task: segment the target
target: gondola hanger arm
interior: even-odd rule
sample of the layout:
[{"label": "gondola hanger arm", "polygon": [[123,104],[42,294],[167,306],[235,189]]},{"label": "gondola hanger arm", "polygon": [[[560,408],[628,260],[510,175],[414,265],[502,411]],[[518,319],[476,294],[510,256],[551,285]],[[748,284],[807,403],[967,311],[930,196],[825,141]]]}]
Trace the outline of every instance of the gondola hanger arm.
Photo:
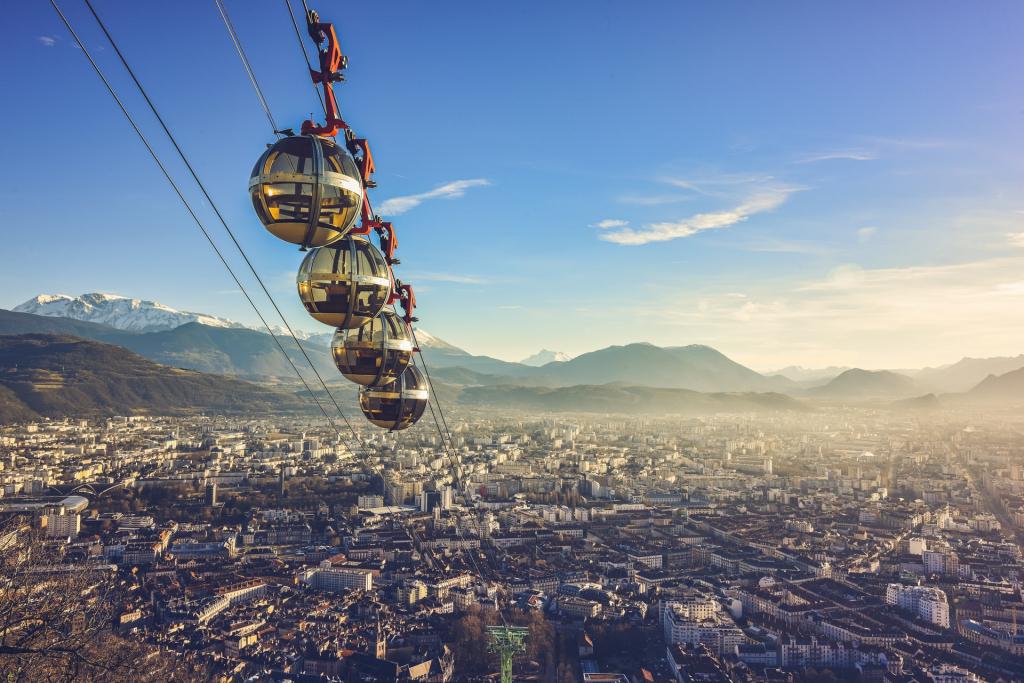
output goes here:
[{"label": "gondola hanger arm", "polygon": [[[319,125],[312,119],[304,121],[301,128],[301,133],[332,137],[343,129],[348,129],[347,123],[342,119],[333,91],[333,83],[345,80],[341,71],[348,67],[348,59],[341,51],[338,39],[332,23],[320,22],[316,11],[310,11],[307,15],[307,27],[309,34],[317,45],[320,65],[320,71],[310,69],[310,75],[314,84],[319,84],[324,89],[325,125]],[[321,45],[326,42],[326,46]]]}]

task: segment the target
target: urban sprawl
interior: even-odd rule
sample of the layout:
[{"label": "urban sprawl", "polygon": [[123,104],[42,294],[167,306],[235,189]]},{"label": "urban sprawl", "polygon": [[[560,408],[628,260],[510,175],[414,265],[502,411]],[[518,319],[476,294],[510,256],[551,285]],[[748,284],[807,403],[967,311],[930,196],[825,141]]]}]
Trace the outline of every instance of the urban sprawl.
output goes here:
[{"label": "urban sprawl", "polygon": [[548,682],[625,683],[810,680],[807,672],[829,670],[834,680],[969,682],[1024,679],[1021,531],[1024,527],[1024,417],[905,414],[836,406],[802,414],[642,419],[607,416],[516,416],[467,411],[449,419],[452,449],[425,427],[395,435],[366,431],[358,446],[317,421],[291,417],[144,417],[51,421],[0,427],[3,535],[34,532],[70,566],[122,576],[130,588],[119,597],[113,627],[120,636],[176,653],[224,681],[477,681],[497,671],[484,628],[505,621],[529,628],[528,648],[513,661],[516,679]]}]

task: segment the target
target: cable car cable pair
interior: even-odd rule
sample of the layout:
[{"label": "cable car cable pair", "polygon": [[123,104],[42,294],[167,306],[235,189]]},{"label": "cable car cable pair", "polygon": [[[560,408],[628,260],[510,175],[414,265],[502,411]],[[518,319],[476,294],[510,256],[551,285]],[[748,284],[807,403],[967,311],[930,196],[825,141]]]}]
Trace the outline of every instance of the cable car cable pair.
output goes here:
[{"label": "cable car cable pair", "polygon": [[[100,68],[77,35],[69,21],[55,1],[51,0],[51,4],[87,58],[91,65],[141,141],[210,245],[265,327],[318,408],[323,413],[329,424],[343,443],[347,442],[290,357],[240,280],[228,263],[226,259],[164,165],[150,143],[118,96]],[[215,212],[233,242],[268,297],[292,338],[303,354],[317,378],[356,440],[361,444],[357,434],[299,341],[278,307],[236,238],[175,138],[119,48],[116,42],[89,1],[85,0],[86,5],[118,56],[122,64],[131,77],[178,154]],[[399,289],[405,293],[402,302],[406,310],[404,320],[408,322],[415,304],[411,287],[400,285]],[[407,397],[403,394],[408,390],[415,391],[423,384],[417,370],[414,380],[407,383],[398,394],[397,403],[400,407]],[[419,414],[422,414],[423,401],[420,396],[412,396],[413,405],[420,404]],[[383,478],[383,474],[377,466],[367,458],[367,464]],[[483,577],[475,558],[471,553],[470,558],[477,569],[477,574]],[[394,245],[394,234],[390,231],[390,242]],[[393,398],[385,396],[381,398],[387,401]],[[446,453],[449,444],[444,444]],[[460,536],[462,529],[456,529]],[[419,418],[416,415],[412,422]],[[415,366],[409,366],[415,371]]]},{"label": "cable car cable pair", "polygon": [[[341,71],[347,67],[347,58],[342,54],[334,26],[307,11],[307,31],[317,46],[320,69],[309,69],[311,80],[322,88],[326,120],[322,125],[311,119],[303,122],[300,135],[290,135],[273,143],[258,160],[250,176],[249,191],[258,219],[272,235],[309,251],[299,268],[296,289],[303,304],[314,320],[337,328],[331,351],[340,372],[360,386],[360,408],[372,424],[393,431],[405,429],[419,421],[429,400],[429,386],[412,362],[415,295],[411,286],[396,280],[392,267],[397,240],[392,223],[382,221],[373,211],[366,190],[375,186],[371,177],[376,167],[367,141],[356,137],[341,116],[333,91],[333,83],[343,80]],[[400,302],[406,314],[400,318],[383,310],[389,303]],[[365,236],[376,231],[384,248],[383,254]],[[345,146],[330,139],[345,130]],[[359,334],[369,324],[373,329]]]},{"label": "cable car cable pair", "polygon": [[[317,407],[323,414],[328,423],[343,443],[347,441],[293,361],[239,278],[232,268],[193,208],[124,104],[87,48],[81,40],[66,16],[54,0],[50,0],[52,6],[116,104],[201,232],[268,332]],[[86,4],[116,52],[121,55],[117,45],[89,1],[85,0]],[[339,407],[339,413],[351,430],[351,425]],[[122,62],[131,74],[130,69],[122,56]],[[165,133],[174,140],[165,126]],[[136,78],[137,87],[144,93]],[[328,396],[333,397],[327,389]]]}]

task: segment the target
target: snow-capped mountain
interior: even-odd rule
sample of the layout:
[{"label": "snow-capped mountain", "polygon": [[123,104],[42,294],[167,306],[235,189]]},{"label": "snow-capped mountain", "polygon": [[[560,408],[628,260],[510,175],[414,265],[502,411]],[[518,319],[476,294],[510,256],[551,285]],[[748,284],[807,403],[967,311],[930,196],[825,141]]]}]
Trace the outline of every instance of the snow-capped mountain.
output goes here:
[{"label": "snow-capped mountain", "polygon": [[[89,293],[74,297],[63,294],[41,294],[13,308],[17,312],[52,317],[67,318],[106,325],[121,330],[140,333],[168,331],[193,322],[216,328],[249,329],[264,333],[267,329],[262,326],[250,326],[227,319],[202,313],[181,311],[160,303],[104,293]],[[321,327],[313,331],[303,330],[293,326],[292,330],[301,341],[328,347],[334,334],[332,329]],[[450,353],[465,354],[463,350],[434,336],[425,330],[417,329],[416,334],[421,347],[445,351]],[[271,328],[276,336],[288,336],[288,330],[281,325],[272,325]]]},{"label": "snow-capped mountain", "polygon": [[77,297],[60,294],[53,295],[41,294],[15,307],[13,311],[52,317],[68,318],[107,325],[122,330],[134,332],[153,332],[173,329],[185,324],[194,322],[213,327],[228,328],[243,328],[247,326],[226,319],[199,313],[180,311],[160,303],[104,293],[87,293]]},{"label": "snow-capped mountain", "polygon": [[542,349],[542,350],[520,361],[521,364],[534,367],[540,367],[551,362],[564,362],[573,359],[569,355],[561,352]]},{"label": "snow-capped mountain", "polygon": [[437,350],[441,350],[453,353],[466,354],[464,350],[449,343],[431,334],[422,328],[416,327],[415,330],[416,339],[420,348],[428,348]]}]

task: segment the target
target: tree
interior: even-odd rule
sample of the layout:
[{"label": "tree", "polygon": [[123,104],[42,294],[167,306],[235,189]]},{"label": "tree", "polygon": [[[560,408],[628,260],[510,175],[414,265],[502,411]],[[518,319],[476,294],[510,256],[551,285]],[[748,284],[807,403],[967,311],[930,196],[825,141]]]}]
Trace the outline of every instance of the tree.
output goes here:
[{"label": "tree", "polygon": [[454,623],[452,633],[453,639],[452,648],[455,658],[456,671],[461,678],[486,674],[496,670],[496,662],[493,655],[488,650],[489,639],[485,628],[487,624],[479,609],[475,609],[468,612]]},{"label": "tree", "polygon": [[556,683],[576,683],[576,677],[574,673],[572,665],[566,661],[562,661],[558,666],[556,677]]},{"label": "tree", "polygon": [[555,652],[555,632],[553,626],[546,620],[540,611],[532,611],[525,619],[521,618],[514,619],[517,623],[528,627],[530,631],[527,643],[527,656],[532,660],[537,662],[546,671],[553,667]]},{"label": "tree", "polygon": [[179,660],[165,656],[154,648],[119,637],[111,628],[122,583],[109,565],[64,565],[59,551],[49,548],[28,524],[12,523],[0,529],[0,680],[11,683],[25,681],[48,683],[71,682],[105,683],[116,681],[184,681],[192,679]]}]

